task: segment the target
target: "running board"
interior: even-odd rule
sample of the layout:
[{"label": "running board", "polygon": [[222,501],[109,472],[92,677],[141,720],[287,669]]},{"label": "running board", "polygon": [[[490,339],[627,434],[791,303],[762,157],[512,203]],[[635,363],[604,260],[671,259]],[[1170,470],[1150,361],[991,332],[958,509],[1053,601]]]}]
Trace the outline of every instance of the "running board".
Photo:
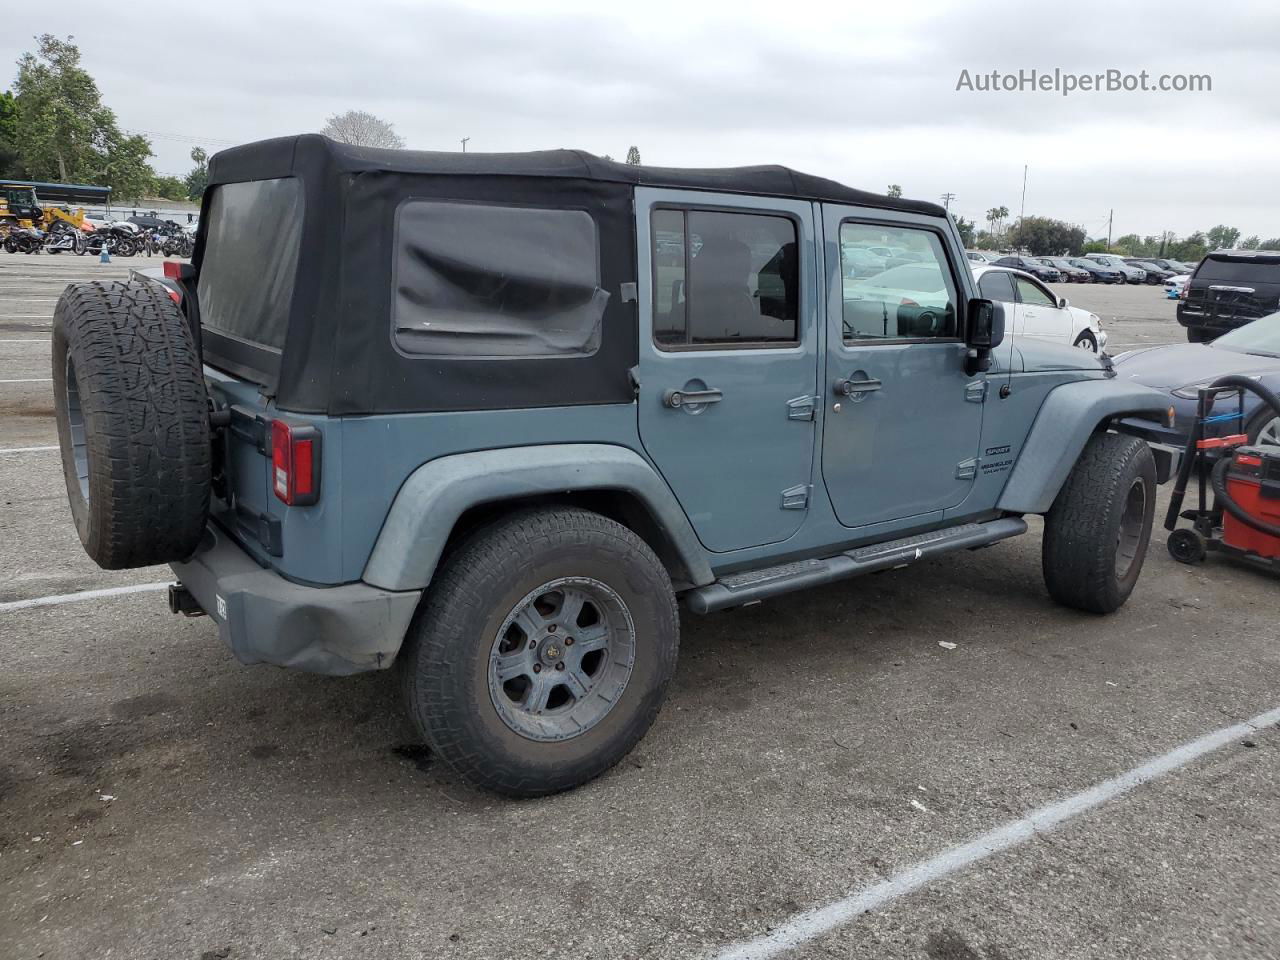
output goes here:
[{"label": "running board", "polygon": [[829,558],[806,560],[728,575],[711,584],[693,589],[682,596],[691,612],[703,614],[759,601],[776,595],[867,573],[905,566],[919,560],[958,550],[982,547],[1024,533],[1027,529],[1026,521],[1018,517],[1008,517],[983,523],[969,523],[895,540],[858,547]]}]

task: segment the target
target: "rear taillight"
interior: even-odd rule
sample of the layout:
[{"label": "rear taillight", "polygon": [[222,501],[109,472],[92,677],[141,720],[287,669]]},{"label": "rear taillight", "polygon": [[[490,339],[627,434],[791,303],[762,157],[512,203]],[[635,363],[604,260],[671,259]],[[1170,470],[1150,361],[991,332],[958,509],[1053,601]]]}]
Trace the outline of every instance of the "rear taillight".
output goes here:
[{"label": "rear taillight", "polygon": [[278,499],[290,506],[305,506],[317,503],[320,483],[320,433],[314,426],[292,423],[276,419],[271,423],[272,457],[272,488]]}]

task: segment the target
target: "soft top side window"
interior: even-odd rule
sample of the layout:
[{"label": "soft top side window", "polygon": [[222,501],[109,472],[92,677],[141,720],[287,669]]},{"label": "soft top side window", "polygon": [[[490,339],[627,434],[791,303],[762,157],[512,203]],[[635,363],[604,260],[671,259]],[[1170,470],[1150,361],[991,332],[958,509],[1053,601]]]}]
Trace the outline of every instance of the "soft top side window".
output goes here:
[{"label": "soft top side window", "polygon": [[602,319],[609,295],[600,285],[599,246],[595,222],[585,210],[549,209],[421,199],[402,203],[397,216],[394,270],[393,328],[396,346],[404,353],[417,356],[483,359],[590,356],[600,348]]}]

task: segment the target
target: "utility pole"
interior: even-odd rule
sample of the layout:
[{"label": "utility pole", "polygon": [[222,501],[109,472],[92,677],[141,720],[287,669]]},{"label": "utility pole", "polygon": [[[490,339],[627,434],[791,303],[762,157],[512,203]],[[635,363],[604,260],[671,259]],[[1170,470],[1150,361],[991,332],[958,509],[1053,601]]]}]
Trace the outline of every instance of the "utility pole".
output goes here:
[{"label": "utility pole", "polygon": [[[1023,239],[1021,230],[1025,217],[1025,203],[1026,189],[1028,169],[1028,165],[1024,164],[1024,175],[1022,188],[1020,212],[1019,217],[1019,241]],[[1021,242],[1019,242],[1017,252],[1021,253]]]},{"label": "utility pole", "polygon": [[466,153],[466,147],[467,143],[471,137],[465,137],[461,139],[462,152]]},{"label": "utility pole", "polygon": [[947,192],[941,195],[941,198],[944,202],[944,209],[949,210],[949,204],[951,200],[956,198],[955,194],[951,192]]},{"label": "utility pole", "polygon": [[1107,251],[1110,252],[1112,231],[1112,224],[1114,211],[1113,208],[1109,211],[1108,223],[1107,246]]}]

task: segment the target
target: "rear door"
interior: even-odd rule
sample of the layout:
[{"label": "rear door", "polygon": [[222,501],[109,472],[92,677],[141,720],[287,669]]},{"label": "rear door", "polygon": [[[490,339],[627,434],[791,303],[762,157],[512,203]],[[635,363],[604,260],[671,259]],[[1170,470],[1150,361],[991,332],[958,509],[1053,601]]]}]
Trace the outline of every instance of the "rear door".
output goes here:
[{"label": "rear door", "polygon": [[921,258],[910,265],[893,267],[876,276],[847,280],[839,263],[828,264],[826,379],[822,391],[827,405],[822,442],[822,476],[840,523],[855,528],[886,523],[878,532],[933,523],[942,518],[942,511],[966,499],[976,475],[986,385],[984,374],[966,375],[962,322],[968,267],[957,257],[942,224],[924,217],[824,204],[823,229],[827,251],[875,243],[907,248]]},{"label": "rear door", "polygon": [[639,430],[644,448],[675,493],[703,544],[711,551],[722,552],[781,541],[797,531],[807,515],[812,484],[817,376],[816,274],[812,204],[801,202],[638,187],[636,191],[636,228],[640,263]]}]

